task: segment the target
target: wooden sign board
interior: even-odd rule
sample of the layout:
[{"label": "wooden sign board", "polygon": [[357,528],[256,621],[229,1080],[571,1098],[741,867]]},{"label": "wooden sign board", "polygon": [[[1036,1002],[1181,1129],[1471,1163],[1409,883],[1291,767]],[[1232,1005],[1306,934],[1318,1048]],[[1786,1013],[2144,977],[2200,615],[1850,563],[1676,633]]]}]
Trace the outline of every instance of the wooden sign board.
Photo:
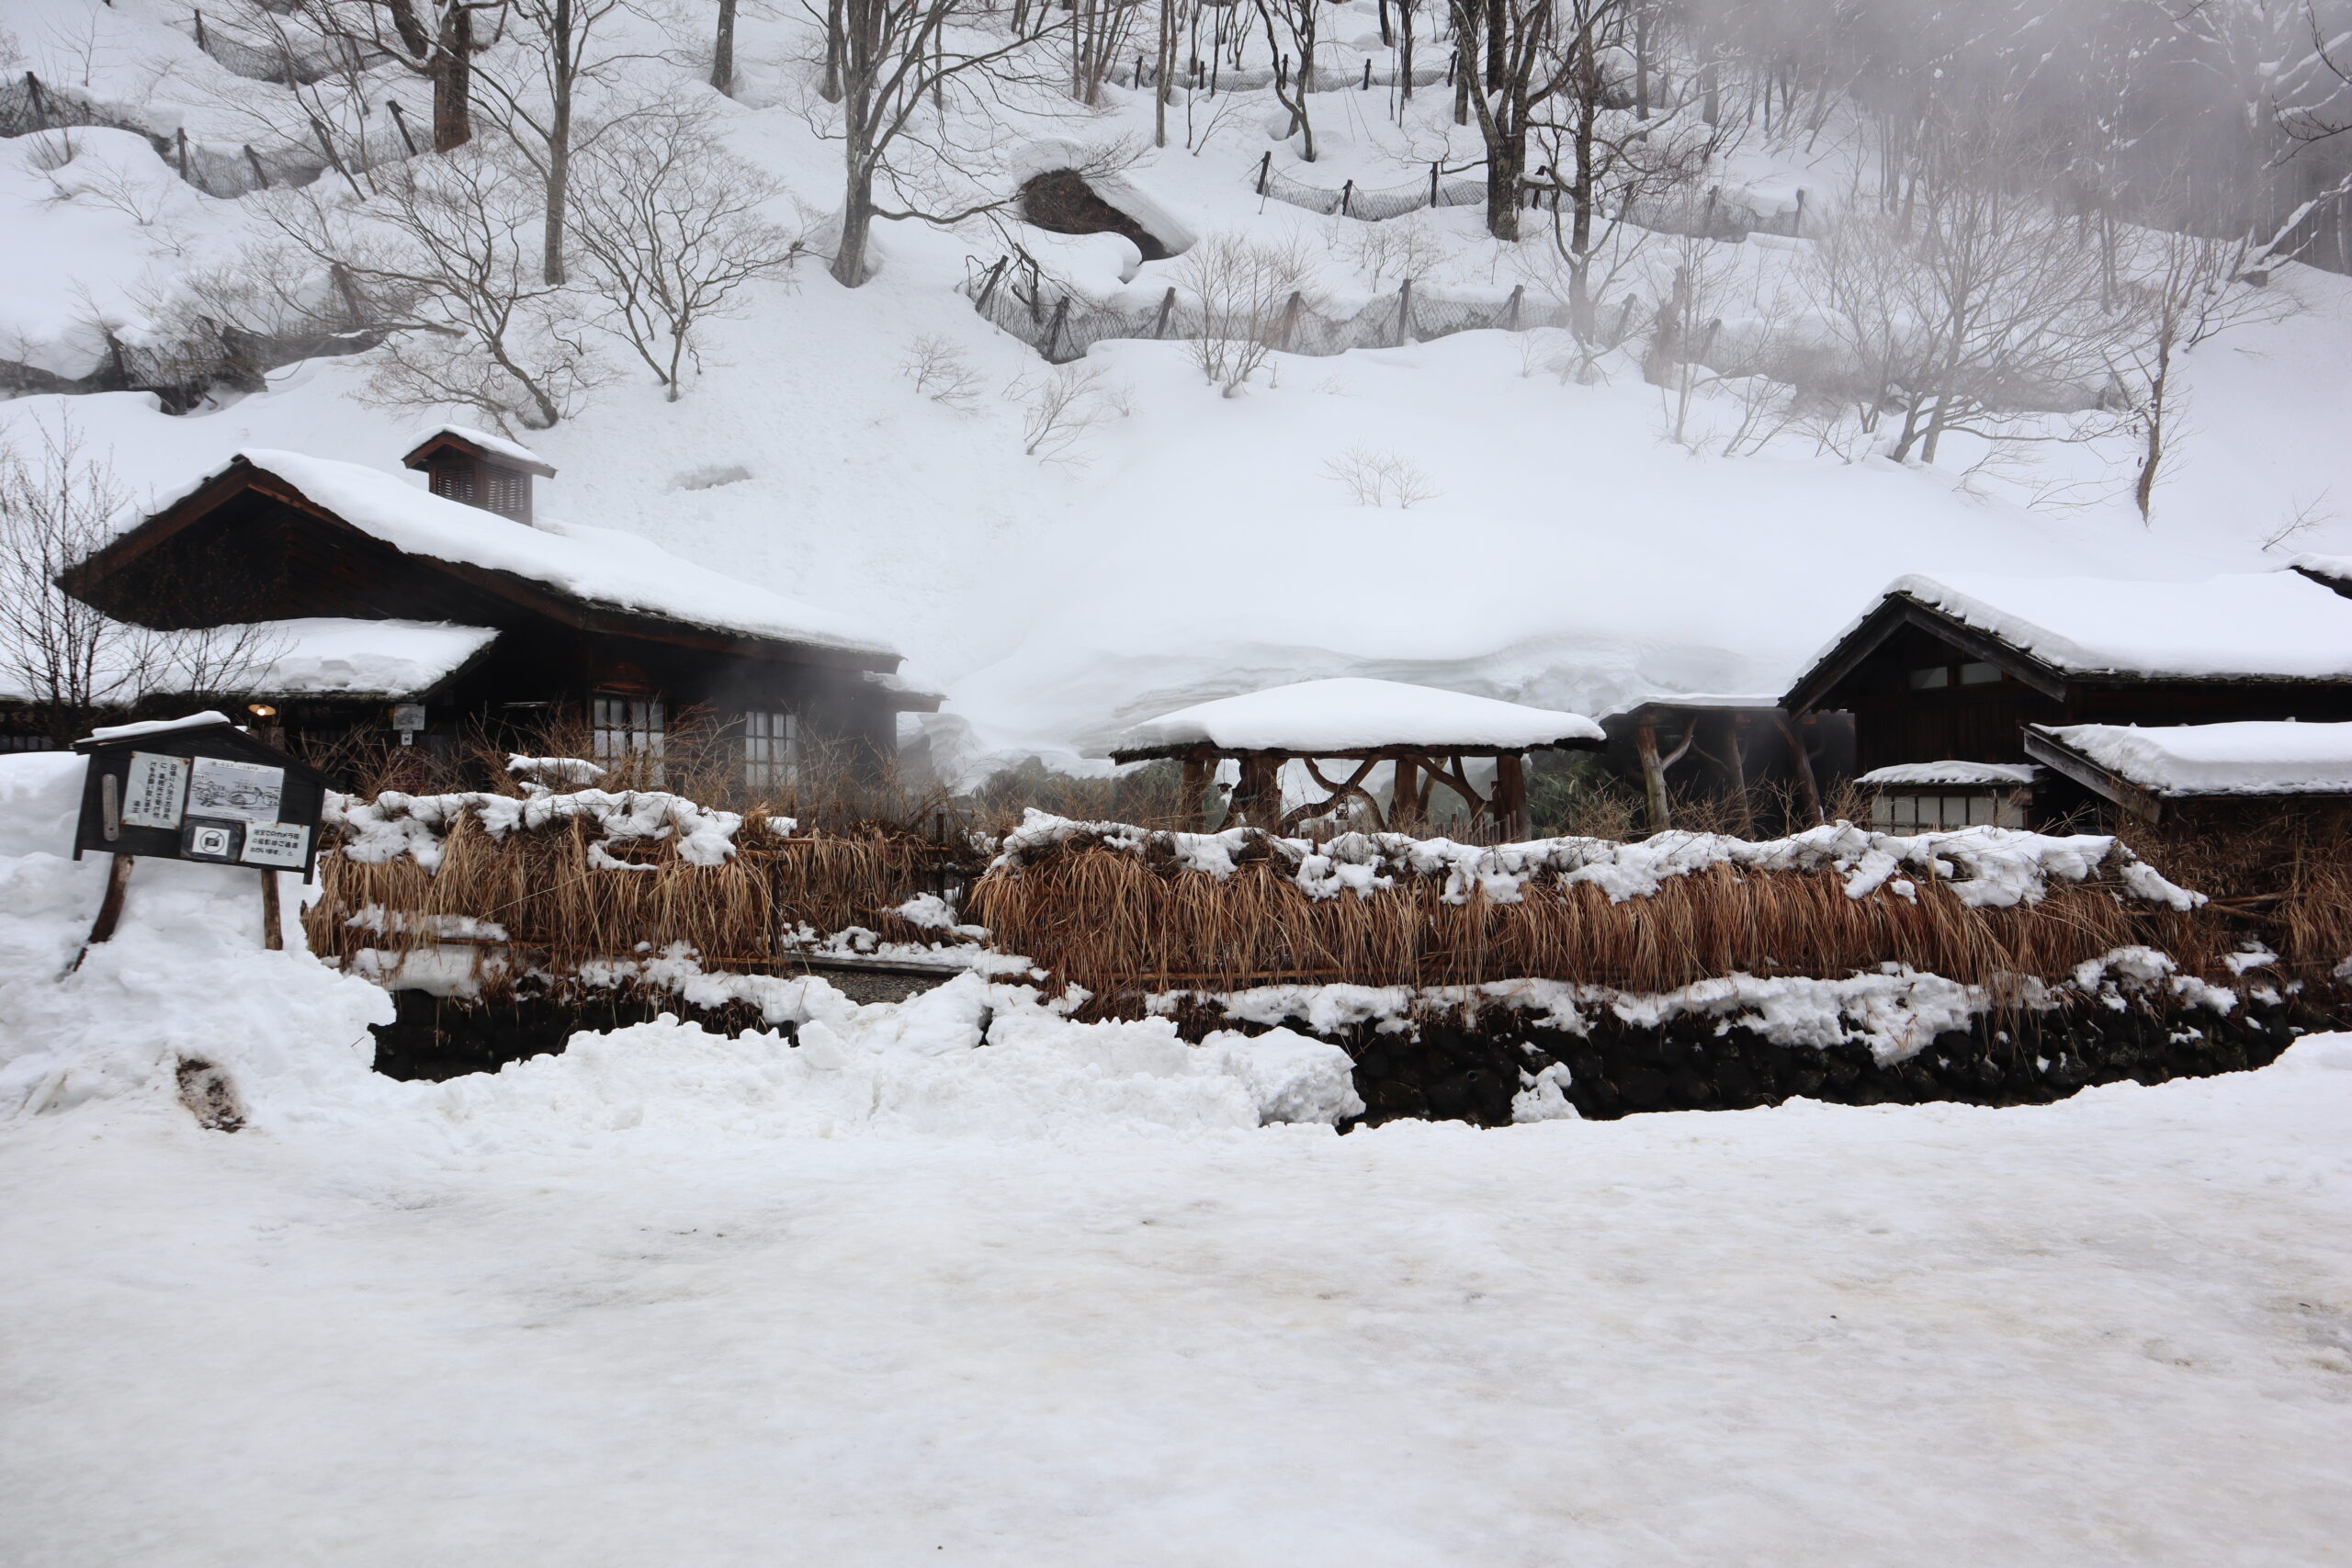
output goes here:
[{"label": "wooden sign board", "polygon": [[328,776],[225,721],[85,739],[74,748],[89,758],[74,845],[76,860],[88,852],[301,873],[308,882],[314,865]]}]

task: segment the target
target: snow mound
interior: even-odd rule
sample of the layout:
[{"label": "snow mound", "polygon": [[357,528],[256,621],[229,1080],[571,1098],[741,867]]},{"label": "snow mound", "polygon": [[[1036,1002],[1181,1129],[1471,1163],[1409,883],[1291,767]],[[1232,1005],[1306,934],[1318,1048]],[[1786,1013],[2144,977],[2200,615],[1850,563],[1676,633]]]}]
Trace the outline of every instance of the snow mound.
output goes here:
[{"label": "snow mound", "polygon": [[804,1137],[948,1137],[1035,1140],[1087,1134],[1246,1130],[1278,1122],[1330,1124],[1363,1111],[1343,1051],[1282,1029],[1253,1036],[1220,1032],[1197,1047],[1184,1043],[1168,1020],[1075,1023],[1027,989],[989,984],[968,974],[903,1003],[856,1007],[824,987],[795,1042],[777,1032],[750,1032],[731,1039],[671,1018],[604,1034],[576,1034],[566,1051],[432,1087],[424,1107],[492,1146],[543,1130]]},{"label": "snow mound", "polygon": [[70,860],[85,761],[69,753],[0,756],[0,1120],[59,1111],[96,1100],[131,1097],[176,1100],[187,1064],[205,1063],[225,1078],[244,1114],[257,1121],[309,1116],[330,1105],[380,1100],[390,1085],[369,1071],[375,1047],[367,1025],[392,1018],[391,998],[376,987],[325,968],[305,948],[288,897],[286,951],[264,949],[259,883],[250,871],[156,860],[137,863],[115,939],[91,948],[77,972],[66,973],[92,922],[108,875],[107,857]]}]

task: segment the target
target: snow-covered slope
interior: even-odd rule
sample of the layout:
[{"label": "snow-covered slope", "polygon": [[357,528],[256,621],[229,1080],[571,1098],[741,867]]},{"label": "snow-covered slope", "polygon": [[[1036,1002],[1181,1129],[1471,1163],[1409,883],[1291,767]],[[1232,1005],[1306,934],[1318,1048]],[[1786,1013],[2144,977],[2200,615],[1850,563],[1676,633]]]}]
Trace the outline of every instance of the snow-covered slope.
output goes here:
[{"label": "snow-covered slope", "polygon": [[[1589,714],[1662,691],[1773,691],[1892,579],[1909,571],[2190,578],[2281,565],[2263,546],[2300,513],[2313,522],[2292,548],[2352,549],[2334,509],[2350,495],[2352,287],[2288,265],[2274,283],[2307,307],[2290,321],[2228,332],[2188,356],[2191,422],[2146,528],[2120,493],[2120,450],[2056,448],[2026,475],[1961,481],[1968,444],[1955,439],[1940,470],[1845,460],[1788,437],[1757,457],[1696,454],[1664,439],[1659,394],[1621,356],[1598,386],[1562,382],[1542,335],[1491,331],[1323,359],[1282,356],[1241,397],[1222,398],[1174,344],[1104,344],[1089,359],[1124,397],[1068,464],[1024,456],[1023,401],[1046,371],[1035,353],[978,318],[953,288],[1003,248],[993,236],[883,224],[873,281],[847,291],[815,267],[752,293],[750,313],[712,333],[704,373],[677,404],[627,376],[574,419],[528,439],[562,473],[542,489],[552,513],[635,532],[729,576],[876,624],[950,700],[923,723],[943,762],[966,770],[1028,750],[1071,761],[1136,720],[1204,699],[1304,679],[1363,674]],[[0,144],[0,194],[17,238],[0,274],[0,318],[35,362],[78,373],[97,350],[76,321],[76,290],[133,319],[140,279],[164,284],[228,243],[234,206],[164,187],[185,209],[178,256],[129,215],[89,198],[58,200],[27,137]],[[190,418],[165,417],[143,395],[22,399],[0,407],[8,426],[69,412],[137,486],[163,486],[251,445],[393,468],[416,416],[372,412],[352,399],[365,366],[322,359],[274,374],[269,390]],[[1172,233],[1296,236],[1334,300],[1361,303],[1385,290],[1359,252],[1366,224],[1261,200],[1249,184],[1266,143],[1257,113],[1229,115],[1202,148],[1147,152],[1125,177]],[[29,0],[10,17],[28,60],[56,79],[78,74],[220,138],[235,129],[193,88],[220,69],[191,48],[161,0]],[[838,201],[838,152],[794,115],[804,22],[746,17],[742,103],[727,107],[734,143],[820,210]],[[1318,95],[1320,163],[1290,171],[1320,186],[1406,184],[1412,168],[1375,93]],[[1438,249],[1432,295],[1500,299],[1523,273],[1483,231],[1474,208],[1412,218]],[[1139,264],[1125,240],[1020,236],[1088,288],[1154,297],[1183,263]],[[1010,166],[1050,166],[1057,145],[1147,133],[1148,101],[1113,86],[1102,115],[1004,128]],[[1352,448],[1408,461],[1437,493],[1408,510],[1358,506],[1328,469]],[[969,412],[926,399],[900,369],[918,336],[959,347],[983,381]],[[1751,155],[1751,183],[1826,188],[1838,166],[1826,141],[1817,162]],[[78,157],[155,177],[163,164],[129,133],[85,132]],[[1330,29],[1351,39],[1374,26],[1360,0]],[[1750,243],[1744,265],[1765,267],[1782,253]],[[95,27],[103,48],[67,47]]]}]

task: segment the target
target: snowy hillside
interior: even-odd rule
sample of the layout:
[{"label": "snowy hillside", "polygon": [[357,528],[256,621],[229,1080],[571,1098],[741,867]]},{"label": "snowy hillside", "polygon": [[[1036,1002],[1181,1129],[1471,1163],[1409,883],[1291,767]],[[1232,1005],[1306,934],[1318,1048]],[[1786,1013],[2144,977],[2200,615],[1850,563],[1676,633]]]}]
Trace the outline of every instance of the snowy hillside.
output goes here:
[{"label": "snowy hillside", "polygon": [[[635,531],[710,568],[879,625],[950,700],[925,726],[954,770],[1032,750],[1069,763],[1139,717],[1260,685],[1348,674],[1408,679],[1587,713],[1660,692],[1774,692],[1885,582],[1905,571],[2183,577],[2278,567],[2293,549],[2350,550],[2352,284],[2290,264],[2269,284],[2297,312],[2226,332],[2188,355],[2188,420],[2145,527],[2129,500],[2126,445],[2046,447],[2021,468],[1962,479],[1975,454],[1957,439],[1936,468],[1840,457],[1794,431],[1739,457],[1668,441],[1668,411],[1629,349],[1605,355],[1590,386],[1554,373],[1564,333],[1488,331],[1325,358],[1277,355],[1239,396],[1220,396],[1179,344],[1120,341],[1096,346],[1099,421],[1056,460],[1025,453],[1024,416],[1049,370],[1033,348],[981,320],[956,288],[1005,250],[988,226],[880,222],[871,282],[844,289],[815,261],[750,290],[743,316],[711,325],[703,372],[674,403],[628,363],[572,417],[529,438],[561,470],[541,503],[555,517]],[[1259,162],[1323,188],[1408,186],[1432,158],[1465,159],[1476,141],[1431,90],[1392,123],[1386,87],[1317,94],[1317,162],[1268,140],[1269,93],[1200,99],[1193,141],[1150,150],[1150,96],[1113,84],[1099,111],[1014,112],[989,129],[1004,179],[1115,144],[1133,156],[1113,190],[1173,243],[1236,233],[1295,243],[1334,310],[1394,295],[1402,262],[1367,253],[1368,223],[1258,197]],[[95,319],[133,337],[175,286],[232,256],[245,223],[238,202],[196,194],[132,132],[82,129],[62,164],[55,132],[0,141],[0,203],[10,225],[0,280],[0,353],[64,376],[85,374],[104,353]],[[272,373],[267,390],[175,418],[144,394],[22,397],[0,406],[7,428],[70,416],[135,489],[165,491],[249,446],[391,468],[419,419],[357,401],[366,360],[316,359]],[[253,105],[285,88],[232,76],[190,40],[186,8],[164,0],[19,0],[6,19],[24,68],[220,146],[253,140]],[[840,151],[804,118],[816,33],[797,12],[742,17],[737,102],[695,85],[704,17],[631,20],[646,79],[711,100],[734,146],[816,215],[840,202]],[[1525,257],[1487,237],[1475,206],[1409,217],[1426,298],[1498,303],[1533,276]],[[1069,239],[1014,224],[1012,236],[1093,299],[1152,302],[1182,276],[1183,256],[1146,264],[1117,236]],[[1837,135],[1733,152],[1719,175],[1757,199],[1833,203],[1858,153]],[[1361,506],[1330,470],[1352,451],[1408,465],[1430,496],[1409,508]],[[924,397],[904,368],[919,337],[953,344],[978,378],[966,409]],[[1333,13],[1329,78],[1380,59],[1374,6],[1360,0]],[[1751,304],[1804,243],[1758,239],[1724,249]],[[2299,515],[2312,525],[2265,551]]]}]

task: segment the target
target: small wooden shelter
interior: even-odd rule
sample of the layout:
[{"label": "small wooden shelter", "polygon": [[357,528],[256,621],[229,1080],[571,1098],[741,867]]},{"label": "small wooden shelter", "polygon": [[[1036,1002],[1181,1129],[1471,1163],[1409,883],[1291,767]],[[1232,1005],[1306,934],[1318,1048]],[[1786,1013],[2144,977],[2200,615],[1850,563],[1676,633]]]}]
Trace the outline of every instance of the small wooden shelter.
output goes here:
[{"label": "small wooden shelter", "polygon": [[[1472,822],[1490,822],[1508,837],[1528,832],[1524,762],[1528,750],[1549,748],[1598,750],[1605,739],[1600,726],[1586,716],[1412,684],[1359,677],[1302,682],[1195,705],[1136,726],[1121,737],[1111,754],[1120,763],[1174,759],[1182,764],[1187,808],[1197,815],[1219,765],[1233,762],[1238,773],[1226,820],[1282,830],[1349,803],[1378,828],[1428,820],[1439,786],[1456,798]],[[1284,811],[1280,773],[1295,761],[1325,795]],[[1469,766],[1481,761],[1493,764],[1494,783],[1483,795],[1469,775]],[[1374,793],[1374,772],[1385,764],[1391,770],[1386,805]],[[1349,766],[1337,777],[1323,770],[1327,762]]]},{"label": "small wooden shelter", "polygon": [[2352,723],[2249,722],[2150,727],[2107,725],[2028,726],[2023,743],[2030,756],[2127,817],[2147,823],[2184,820],[2211,828],[2261,818],[2287,807],[2319,805],[2339,822],[2352,810]]},{"label": "small wooden shelter", "polygon": [[[2306,572],[2285,570],[2182,581],[1905,576],[1815,659],[1781,701],[1792,716],[1843,711],[1853,715],[1857,769],[1892,782],[1891,769],[1948,763],[2020,765],[2045,759],[2029,753],[2026,727],[2352,720],[2352,602]],[[1892,809],[1925,809],[1918,801],[1889,800]]]}]

